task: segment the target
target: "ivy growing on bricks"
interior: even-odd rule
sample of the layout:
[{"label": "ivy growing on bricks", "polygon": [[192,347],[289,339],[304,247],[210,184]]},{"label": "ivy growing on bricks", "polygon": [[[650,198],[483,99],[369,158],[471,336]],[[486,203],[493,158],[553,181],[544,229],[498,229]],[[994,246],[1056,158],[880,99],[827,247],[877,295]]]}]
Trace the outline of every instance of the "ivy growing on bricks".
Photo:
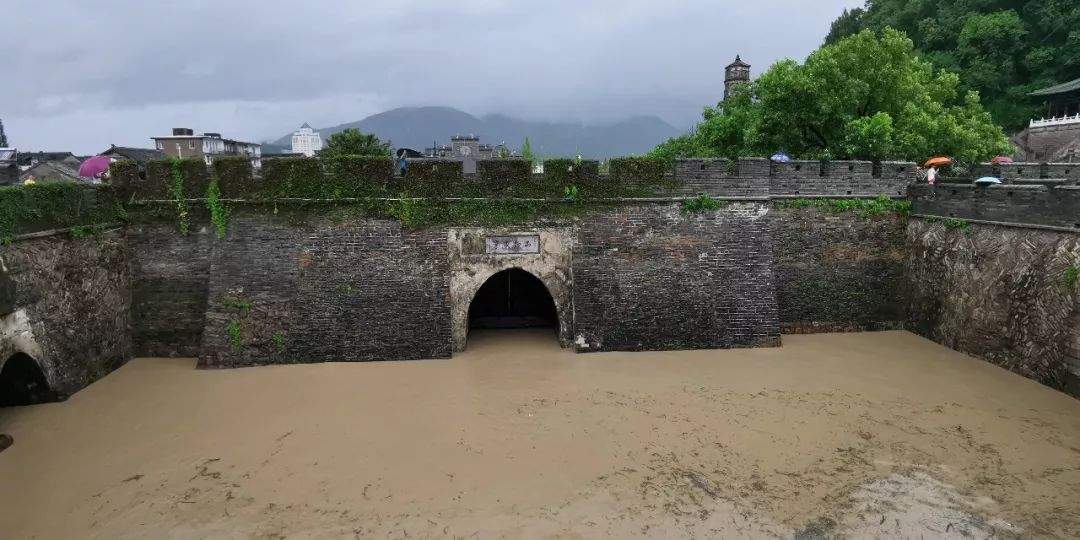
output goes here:
[{"label": "ivy growing on bricks", "polygon": [[[460,161],[432,159],[412,160],[405,176],[395,175],[395,162],[388,156],[347,156],[331,158],[280,158],[263,160],[259,169],[245,156],[218,156],[209,168],[200,158],[150,161],[143,172],[131,161],[112,164],[111,185],[93,191],[127,203],[85,205],[77,201],[57,202],[83,192],[73,186],[10,188],[0,194],[0,237],[9,240],[22,225],[44,217],[73,226],[87,226],[105,217],[71,216],[92,211],[97,215],[108,207],[108,220],[173,221],[182,235],[190,233],[193,223],[208,223],[219,238],[225,238],[231,219],[238,213],[267,213],[297,225],[319,215],[334,220],[374,218],[398,219],[407,228],[447,225],[495,226],[575,217],[629,199],[661,197],[661,201],[681,202],[684,213],[693,214],[721,208],[723,200],[703,197],[690,200],[670,195],[681,187],[668,162],[654,156],[615,158],[608,161],[609,174],[600,174],[598,161],[566,158],[546,159],[542,173],[533,173],[533,162],[519,158],[479,160],[476,174],[464,174]],[[800,199],[773,201],[774,208],[814,208],[829,212],[853,212],[865,218],[891,213],[906,215],[910,210],[909,202],[882,197],[874,199]]]},{"label": "ivy growing on bricks", "polygon": [[87,186],[68,183],[41,184],[0,187],[0,243],[9,244],[17,235],[55,229],[70,229],[77,236],[87,231],[99,231],[104,226],[126,221],[127,213],[116,197],[116,192],[108,186]]},{"label": "ivy growing on bricks", "polygon": [[799,198],[775,201],[772,207],[780,209],[816,208],[826,212],[838,214],[852,212],[863,218],[867,218],[891,214],[907,217],[910,213],[910,201],[893,199],[885,196],[881,196],[871,199],[848,198],[840,199],[810,198]]},{"label": "ivy growing on bricks", "polygon": [[[613,159],[610,175],[599,175],[598,161],[575,159],[547,159],[543,174],[533,174],[531,161],[515,158],[479,161],[477,174],[464,175],[461,161],[430,159],[412,161],[405,176],[395,176],[395,163],[389,156],[348,156],[331,158],[286,158],[264,159],[257,175],[247,157],[218,157],[209,169],[198,159],[150,162],[145,179],[132,174],[128,164],[113,164],[121,188],[139,210],[138,219],[174,219],[183,235],[189,232],[196,201],[203,200],[217,236],[224,237],[231,215],[242,206],[267,208],[272,214],[284,216],[292,222],[303,222],[307,214],[318,214],[314,207],[326,207],[326,213],[338,218],[387,217],[399,219],[409,229],[437,225],[497,225],[579,215],[591,209],[611,205],[610,199],[652,196],[673,185],[665,163],[653,157]],[[162,204],[171,207],[170,216],[162,215]]]},{"label": "ivy growing on bricks", "polygon": [[170,169],[172,180],[169,186],[169,195],[173,202],[175,210],[178,225],[181,235],[187,235],[189,231],[189,216],[190,212],[185,191],[185,177],[182,159],[172,160]]}]

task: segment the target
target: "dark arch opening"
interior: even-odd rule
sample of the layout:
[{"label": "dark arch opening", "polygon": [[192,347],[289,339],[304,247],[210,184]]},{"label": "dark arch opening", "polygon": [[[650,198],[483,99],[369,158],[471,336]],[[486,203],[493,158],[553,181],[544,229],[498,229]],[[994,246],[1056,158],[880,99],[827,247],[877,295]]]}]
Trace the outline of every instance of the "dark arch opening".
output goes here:
[{"label": "dark arch opening", "polygon": [[0,371],[0,406],[16,406],[36,404],[55,401],[55,395],[50,388],[43,372],[34,359],[23,353],[17,353],[8,360]]},{"label": "dark arch opening", "polygon": [[470,329],[547,328],[557,329],[558,325],[558,317],[554,301],[549,291],[542,281],[530,273],[519,268],[512,268],[494,274],[477,291],[470,305],[468,317]]}]

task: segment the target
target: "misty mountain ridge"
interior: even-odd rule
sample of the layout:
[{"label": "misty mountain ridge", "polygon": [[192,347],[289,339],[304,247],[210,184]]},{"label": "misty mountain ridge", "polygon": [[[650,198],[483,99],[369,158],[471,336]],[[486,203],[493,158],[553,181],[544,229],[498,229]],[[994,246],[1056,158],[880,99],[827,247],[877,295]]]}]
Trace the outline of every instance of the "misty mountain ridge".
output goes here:
[{"label": "misty mountain ridge", "polygon": [[[441,145],[449,143],[451,136],[475,134],[484,144],[504,144],[518,152],[527,136],[534,152],[545,157],[562,157],[580,154],[585,157],[602,158],[646,153],[668,138],[680,135],[681,131],[656,116],[636,116],[614,122],[590,124],[566,122],[527,121],[500,114],[493,114],[477,117],[454,108],[429,106],[425,107],[403,107],[376,114],[359,121],[318,129],[325,143],[331,134],[351,128],[374,134],[384,141],[390,140],[394,147],[407,147],[422,152],[434,143]],[[288,151],[291,147],[291,133],[271,143]]]}]

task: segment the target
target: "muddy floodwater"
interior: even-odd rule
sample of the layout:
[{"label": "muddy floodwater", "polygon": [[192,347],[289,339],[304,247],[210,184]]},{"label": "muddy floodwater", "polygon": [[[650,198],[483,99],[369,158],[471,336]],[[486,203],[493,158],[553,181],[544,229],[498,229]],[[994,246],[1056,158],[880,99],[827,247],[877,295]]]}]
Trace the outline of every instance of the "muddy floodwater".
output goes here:
[{"label": "muddy floodwater", "polygon": [[552,334],[535,331],[492,331],[471,336],[468,351],[450,360],[262,367],[233,370],[197,370],[189,359],[138,359],[62,403],[0,410],[0,430],[13,434],[16,444],[0,454],[0,534],[5,538],[491,537],[942,536],[1080,536],[1080,401],[904,332],[784,336],[784,348],[755,350],[580,354],[559,349]]}]

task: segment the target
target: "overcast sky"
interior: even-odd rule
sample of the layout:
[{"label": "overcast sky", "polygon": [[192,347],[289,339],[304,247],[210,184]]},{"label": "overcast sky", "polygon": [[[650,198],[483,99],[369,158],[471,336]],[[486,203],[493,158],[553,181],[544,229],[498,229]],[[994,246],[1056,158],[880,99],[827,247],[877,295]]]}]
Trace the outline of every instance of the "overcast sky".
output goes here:
[{"label": "overcast sky", "polygon": [[0,22],[4,65],[0,83],[0,114],[12,145],[24,150],[65,150],[95,154],[112,144],[150,147],[150,136],[168,133],[172,126],[219,132],[228,137],[259,141],[280,137],[306,121],[319,128],[351,121],[401,105],[448,105],[479,115],[498,112],[529,119],[600,121],[640,114],[656,114],[680,128],[691,126],[704,105],[715,103],[722,94],[723,68],[738,52],[758,73],[780,57],[803,58],[820,44],[832,20],[845,8],[862,4],[859,0],[563,0],[543,1],[445,0],[171,1],[6,0]]}]

